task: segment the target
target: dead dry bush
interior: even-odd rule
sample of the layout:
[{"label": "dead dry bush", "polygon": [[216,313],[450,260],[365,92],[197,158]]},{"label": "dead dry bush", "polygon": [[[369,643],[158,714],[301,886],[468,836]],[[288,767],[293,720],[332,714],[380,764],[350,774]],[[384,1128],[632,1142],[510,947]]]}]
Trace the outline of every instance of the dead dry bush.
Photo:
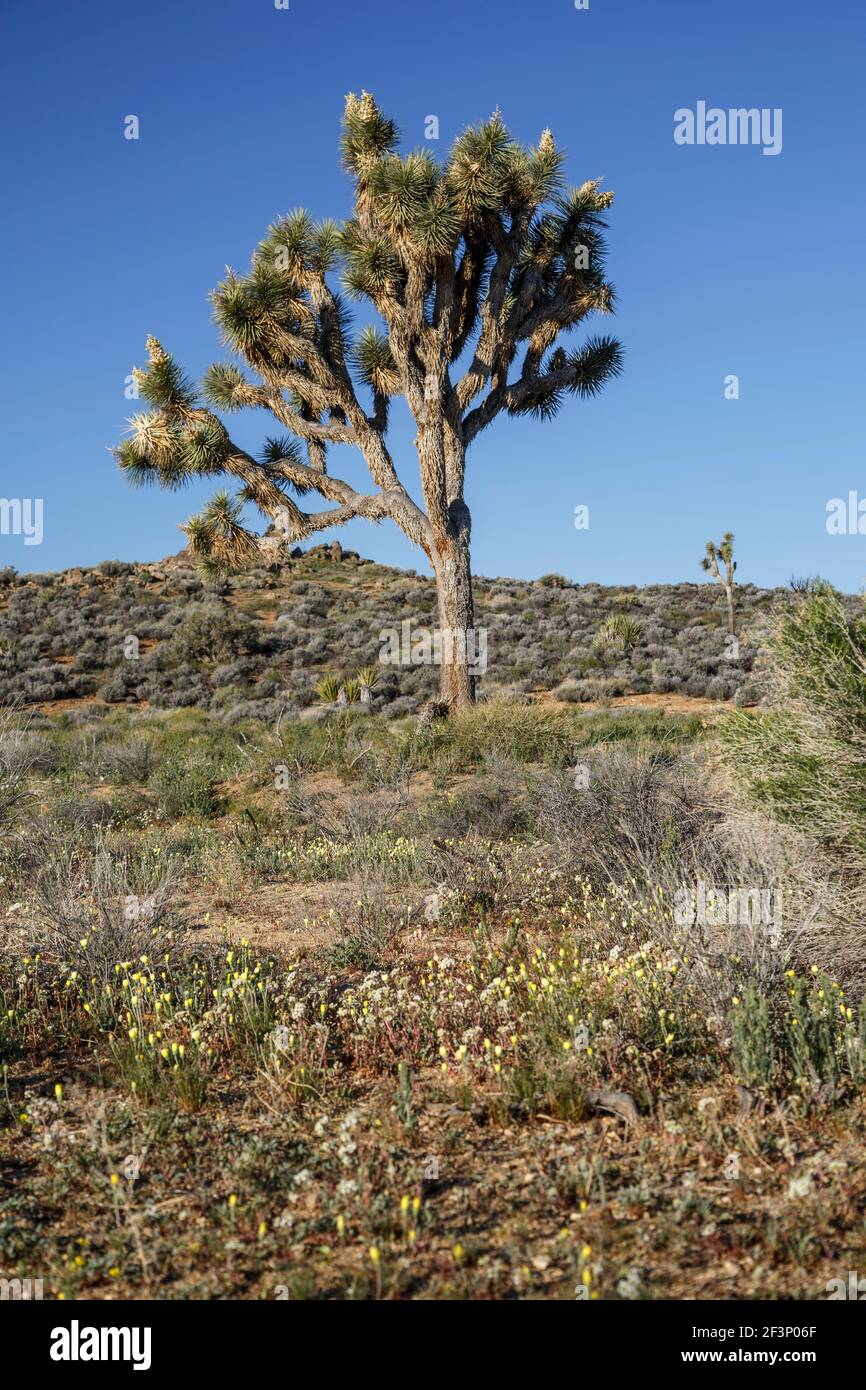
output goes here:
[{"label": "dead dry bush", "polygon": [[712,856],[713,830],[721,814],[688,763],[675,753],[656,748],[631,750],[616,744],[587,749],[583,762],[573,769],[537,774],[530,783],[530,809],[537,834],[557,847],[576,875],[602,886],[634,880],[645,883],[676,882],[687,872],[694,872]]},{"label": "dead dry bush", "polygon": [[398,951],[401,937],[405,931],[420,921],[420,908],[406,903],[402,895],[395,896],[389,893],[384,881],[370,874],[352,887],[337,894],[329,912],[329,925],[333,935],[333,945],[328,949],[332,964],[338,967],[356,967],[369,970],[380,966]]},{"label": "dead dry bush", "polygon": [[308,824],[315,834],[342,843],[350,843],[366,839],[393,830],[400,817],[406,812],[408,802],[400,795],[384,795],[350,794],[344,798],[315,794],[306,801]]},{"label": "dead dry bush", "polygon": [[475,832],[461,838],[432,840],[431,875],[436,891],[431,897],[433,909],[430,915],[447,926],[459,926],[474,918],[507,913],[544,914],[567,890],[567,881],[563,881],[558,855],[551,846],[492,840]]},{"label": "dead dry bush", "polygon": [[83,842],[74,835],[60,835],[56,830],[31,836],[29,861],[36,865],[29,900],[31,915],[29,926],[31,947],[79,972],[83,977],[105,983],[113,979],[117,963],[137,961],[142,955],[157,957],[181,944],[185,931],[174,905],[180,872],[172,859],[154,861],[141,856],[125,844],[109,843],[99,832],[91,842]]},{"label": "dead dry bush", "polygon": [[30,731],[27,716],[22,714],[17,706],[0,708],[0,830],[8,829],[18,818],[28,795],[28,778],[39,767],[40,757],[44,752],[44,741]]},{"label": "dead dry bush", "polygon": [[[578,773],[543,773],[534,778],[529,797],[536,830],[555,845],[567,870],[604,891],[620,894],[633,920],[677,951],[711,1013],[722,1014],[746,979],[767,992],[780,988],[787,968],[817,964],[859,997],[866,984],[866,864],[856,869],[823,852],[810,835],[770,821],[759,813],[741,810],[723,774],[678,755],[613,747],[591,749]],[[732,895],[732,915],[743,918],[735,906],[744,897],[771,906],[771,920],[754,920],[754,914],[719,927],[698,921],[684,930],[675,921],[679,893],[696,892],[701,883],[705,894]]]},{"label": "dead dry bush", "polygon": [[807,968],[817,964],[859,999],[866,988],[866,864],[850,857],[844,861],[823,849],[811,835],[792,827],[776,824],[757,812],[743,811],[731,805],[718,826],[717,834],[726,862],[736,867],[741,883],[777,886],[781,894],[782,936],[795,963]]},{"label": "dead dry bush", "polygon": [[371,791],[340,794],[334,791],[318,791],[305,788],[303,778],[299,777],[279,794],[277,806],[278,814],[288,828],[304,829],[309,834],[343,843],[352,842],[393,830],[412,810],[406,781],[393,785],[382,785]]},{"label": "dead dry bush", "polygon": [[526,770],[495,751],[486,755],[479,775],[457,790],[427,803],[419,813],[419,828],[436,837],[456,839],[471,834],[493,840],[505,840],[525,833],[530,827],[526,804]]}]

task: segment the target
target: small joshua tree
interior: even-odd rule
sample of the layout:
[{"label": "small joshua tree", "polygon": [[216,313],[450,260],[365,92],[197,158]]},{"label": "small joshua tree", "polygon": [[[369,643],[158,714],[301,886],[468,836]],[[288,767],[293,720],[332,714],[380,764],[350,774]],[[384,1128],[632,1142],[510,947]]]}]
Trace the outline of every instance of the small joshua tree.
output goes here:
[{"label": "small joshua tree", "polygon": [[[727,624],[728,636],[735,636],[733,593],[735,585],[735,575],[737,564],[733,557],[734,537],[732,533],[725,533],[720,544],[709,541],[706,546],[706,553],[701,562],[702,569],[712,574],[725,591],[727,610]],[[720,569],[720,562],[724,567],[724,574]]]},{"label": "small joshua tree", "polygon": [[[397,128],[368,93],[346,98],[342,142],[343,165],[354,181],[354,211],[345,223],[315,222],[300,210],[273,223],[244,276],[230,270],[211,298],[226,343],[253,374],[232,361],[209,368],[200,395],[156,339],[148,339],[149,366],[137,378],[149,410],[132,420],[132,435],[116,452],[129,481],[177,488],[196,476],[228,476],[241,486],[236,498],[222,490],[184,528],[191,550],[211,569],[233,568],[260,558],[259,540],[241,523],[244,504],[253,503],[282,530],[286,544],[360,517],[391,520],[426,554],[435,577],[440,628],[465,635],[474,625],[469,543],[471,522],[463,491],[467,451],[500,415],[551,418],[566,395],[593,396],[621,370],[621,346],[609,336],[591,337],[569,352],[558,341],[595,312],[611,312],[614,292],[604,273],[603,215],[613,200],[596,179],[569,190],[562,180],[563,153],[546,130],[535,147],[525,148],[509,134],[499,114],[460,135],[444,163],[425,151],[399,155]],[[416,503],[387,443],[391,401],[402,395],[414,420],[422,504]],[[255,457],[236,444],[215,412],[246,409],[268,410],[281,429]],[[475,691],[465,641],[444,642],[439,694],[453,709],[472,701]],[[374,490],[363,494],[331,472],[328,450],[345,444],[362,453]],[[352,335],[345,301],[327,278],[341,266],[345,296],[360,301],[378,320]],[[290,494],[317,494],[331,506],[305,512]]]}]

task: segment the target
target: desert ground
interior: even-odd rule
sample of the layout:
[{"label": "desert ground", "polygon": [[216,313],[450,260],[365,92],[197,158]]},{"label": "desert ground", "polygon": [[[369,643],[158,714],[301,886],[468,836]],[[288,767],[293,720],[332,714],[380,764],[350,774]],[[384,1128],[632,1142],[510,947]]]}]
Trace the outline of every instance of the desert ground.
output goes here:
[{"label": "desert ground", "polygon": [[[2,578],[0,785],[0,1267],[7,1278],[42,1278],[46,1297],[310,1299],[813,1299],[864,1262],[866,1024],[859,850],[742,788],[742,739],[766,716],[776,622],[800,624],[815,598],[807,592],[743,590],[739,662],[722,655],[723,612],[712,585],[605,590],[560,579],[476,581],[493,657],[474,709],[429,723],[419,716],[436,685],[430,667],[385,668],[373,679],[379,628],[431,615],[426,581],[327,548],[228,582],[202,583],[184,555],[157,564]],[[729,905],[720,919],[684,921],[678,895],[695,889]],[[781,923],[736,913],[745,892],[766,905],[785,891]],[[357,693],[354,669],[368,670],[367,700]],[[858,601],[838,599],[854,625]]]}]

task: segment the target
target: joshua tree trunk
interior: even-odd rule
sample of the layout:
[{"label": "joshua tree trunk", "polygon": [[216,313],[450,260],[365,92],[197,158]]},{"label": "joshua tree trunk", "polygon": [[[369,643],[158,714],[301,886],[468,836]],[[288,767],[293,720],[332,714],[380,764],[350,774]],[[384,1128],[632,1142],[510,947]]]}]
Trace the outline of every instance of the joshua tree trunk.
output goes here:
[{"label": "joshua tree trunk", "polygon": [[440,680],[440,696],[455,711],[466,707],[474,701],[476,681],[471,668],[478,655],[478,645],[474,625],[474,609],[470,562],[470,538],[471,524],[468,509],[461,500],[450,507],[448,530],[436,539],[434,562],[436,578],[441,649]]},{"label": "joshua tree trunk", "polygon": [[725,588],[727,608],[727,625],[728,635],[732,637],[735,635],[735,629],[732,586],[728,585]]}]

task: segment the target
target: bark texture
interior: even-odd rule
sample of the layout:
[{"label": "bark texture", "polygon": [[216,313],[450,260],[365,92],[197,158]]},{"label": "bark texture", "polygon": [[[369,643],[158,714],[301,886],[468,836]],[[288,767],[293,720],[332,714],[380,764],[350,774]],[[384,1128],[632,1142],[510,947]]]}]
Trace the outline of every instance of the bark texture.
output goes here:
[{"label": "bark texture", "polygon": [[452,711],[458,711],[475,701],[477,678],[472,669],[472,663],[478,652],[478,641],[475,628],[470,555],[470,540],[471,526],[468,508],[462,503],[452,505],[450,523],[446,534],[437,538],[434,565],[436,578],[440,637],[440,699],[448,701]]}]

